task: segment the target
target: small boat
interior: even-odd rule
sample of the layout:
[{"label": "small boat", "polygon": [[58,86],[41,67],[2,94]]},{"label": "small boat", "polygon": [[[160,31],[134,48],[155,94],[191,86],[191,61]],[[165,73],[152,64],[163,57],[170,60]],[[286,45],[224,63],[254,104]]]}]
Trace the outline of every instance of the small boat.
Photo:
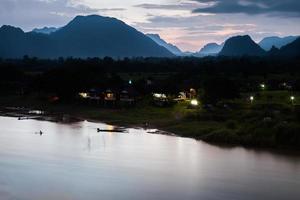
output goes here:
[{"label": "small boat", "polygon": [[120,128],[110,129],[103,129],[97,128],[97,132],[116,132],[123,133],[128,131],[124,128]]}]

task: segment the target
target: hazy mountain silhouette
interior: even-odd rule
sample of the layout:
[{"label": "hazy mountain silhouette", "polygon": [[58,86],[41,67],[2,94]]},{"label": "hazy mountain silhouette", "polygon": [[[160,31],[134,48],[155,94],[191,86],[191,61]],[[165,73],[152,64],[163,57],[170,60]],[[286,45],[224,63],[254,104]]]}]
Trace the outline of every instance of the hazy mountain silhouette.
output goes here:
[{"label": "hazy mountain silhouette", "polygon": [[272,56],[276,56],[280,55],[280,51],[279,48],[278,48],[274,46],[272,46],[272,47],[267,53],[267,55]]},{"label": "hazy mountain silhouette", "polygon": [[59,28],[51,27],[46,27],[42,28],[36,28],[31,31],[37,33],[50,34],[58,30],[59,30]]},{"label": "hazy mountain silhouette", "polygon": [[278,48],[279,49],[284,46],[296,40],[299,36],[289,36],[281,38],[282,37],[273,36],[275,37],[267,37],[263,39],[259,42],[260,47],[267,51],[268,51],[274,46]]},{"label": "hazy mountain silhouette", "polygon": [[0,30],[0,57],[9,58],[18,58],[26,55],[44,58],[71,57],[79,57],[83,58],[88,57],[100,57],[109,56],[117,58],[120,57],[170,57],[174,55],[165,48],[160,46],[144,34],[129,26],[123,22],[114,18],[104,17],[94,15],[89,16],[78,16],[65,26],[56,31],[49,34],[45,34],[33,32],[25,33],[20,29],[9,26],[3,26]]},{"label": "hazy mountain silhouette", "polygon": [[[0,57],[9,57],[12,55],[16,55],[16,57],[24,56],[23,55],[25,44],[25,34],[21,29],[10,26],[5,25],[0,28]],[[15,45],[18,45],[16,49]]]},{"label": "hazy mountain silhouette", "polygon": [[219,54],[223,47],[223,44],[220,45],[216,43],[210,43],[206,44],[202,49],[201,47],[201,50],[194,55],[202,57],[205,56],[217,56]]},{"label": "hazy mountain silhouette", "polygon": [[20,58],[24,56],[25,55],[30,55],[40,57],[44,57],[45,55],[49,55],[49,49],[53,48],[53,44],[49,38],[44,34],[33,33],[33,32],[28,33],[24,33],[20,28],[16,28],[11,26],[2,26],[0,29],[0,57],[7,58]]},{"label": "hazy mountain silhouette", "polygon": [[279,55],[283,57],[300,57],[300,38],[297,39],[293,42],[282,47],[279,51]]},{"label": "hazy mountain silhouette", "polygon": [[162,39],[161,38],[158,34],[145,34],[149,37],[154,41],[161,46],[165,48],[175,55],[180,56],[184,53],[176,46],[170,43],[168,43]]},{"label": "hazy mountain silhouette", "polygon": [[257,44],[252,40],[250,36],[246,35],[244,36],[237,36],[229,38],[225,43],[224,46],[219,54],[219,55],[224,56],[262,56],[266,55],[266,52]]}]

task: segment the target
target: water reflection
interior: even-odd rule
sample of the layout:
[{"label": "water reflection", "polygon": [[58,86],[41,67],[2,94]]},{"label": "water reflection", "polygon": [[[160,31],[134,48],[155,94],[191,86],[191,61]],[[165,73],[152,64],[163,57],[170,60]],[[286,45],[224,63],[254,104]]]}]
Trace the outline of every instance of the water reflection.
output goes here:
[{"label": "water reflection", "polygon": [[[179,199],[239,199],[243,200],[252,199],[292,199],[298,200],[300,195],[300,158],[296,155],[285,155],[258,150],[239,148],[231,148],[214,146],[190,139],[161,135],[150,134],[140,129],[129,129],[127,133],[97,132],[97,128],[104,130],[109,130],[111,126],[99,123],[93,123],[85,121],[71,124],[63,124],[31,120],[18,121],[17,119],[1,117],[0,122],[0,199],[46,199],[70,199],[74,200],[89,199],[123,199],[127,200],[148,199]],[[46,133],[41,136],[33,134],[40,130]]]}]

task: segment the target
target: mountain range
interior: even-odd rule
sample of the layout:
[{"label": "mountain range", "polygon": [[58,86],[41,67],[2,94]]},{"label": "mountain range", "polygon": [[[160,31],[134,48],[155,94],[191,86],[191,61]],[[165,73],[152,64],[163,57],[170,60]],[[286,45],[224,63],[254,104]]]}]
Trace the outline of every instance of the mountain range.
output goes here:
[{"label": "mountain range", "polygon": [[121,21],[114,18],[105,17],[94,15],[88,16],[77,16],[65,26],[55,31],[47,34],[34,32],[25,33],[22,29],[9,26],[2,26],[0,29],[0,57],[5,58],[19,58],[25,55],[43,58],[72,57],[78,57],[82,58],[91,57],[103,57],[108,56],[116,58],[123,57],[170,57],[174,56],[172,53],[163,47],[157,44],[151,39],[135,29]]},{"label": "mountain range", "polygon": [[246,35],[244,36],[237,36],[230,38],[225,42],[224,46],[219,54],[221,56],[232,56],[230,57],[239,56],[270,56],[289,57],[293,57],[300,56],[300,39],[299,37],[292,41],[292,42],[285,45],[280,48],[277,48],[275,44],[273,44],[270,50],[266,51],[253,41],[250,36]]},{"label": "mountain range", "polygon": [[60,28],[46,27],[25,33],[22,29],[13,26],[5,25],[0,28],[0,58],[22,58],[25,54],[31,57],[46,58],[71,57],[87,58],[88,57],[103,57],[107,56],[115,58],[134,57],[163,57],[186,56],[195,56],[199,57],[210,56],[282,56],[286,57],[291,56],[300,56],[299,36],[291,36],[282,38],[278,37],[267,37],[257,44],[248,35],[242,36],[235,36],[228,39],[220,45],[215,43],[210,43],[204,46],[199,52],[193,53],[182,52],[178,47],[165,41],[157,34],[143,34],[132,27],[115,18],[105,17],[94,15],[89,16],[77,16],[65,26]]}]

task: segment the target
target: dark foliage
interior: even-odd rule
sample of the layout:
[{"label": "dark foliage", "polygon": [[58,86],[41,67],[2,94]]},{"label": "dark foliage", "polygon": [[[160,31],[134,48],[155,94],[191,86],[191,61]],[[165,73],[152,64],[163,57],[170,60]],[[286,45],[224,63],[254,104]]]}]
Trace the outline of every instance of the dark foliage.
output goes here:
[{"label": "dark foliage", "polygon": [[[192,87],[198,89],[204,89],[203,95],[206,100],[215,102],[221,99],[229,99],[238,97],[239,92],[252,91],[258,91],[259,83],[263,82],[268,83],[269,89],[280,89],[280,83],[285,82],[292,86],[293,90],[299,90],[300,59],[283,60],[279,59],[247,57],[235,58],[222,57],[218,58],[208,57],[200,59],[191,57],[171,59],[163,58],[140,58],[116,60],[108,57],[102,58],[76,59],[70,58],[66,59],[62,58],[55,60],[42,60],[26,56],[21,60],[0,60],[1,80],[0,79],[1,92],[6,91],[14,93],[24,89],[28,92],[39,92],[55,93],[63,97],[72,98],[79,91],[95,88],[116,88],[123,87],[128,81],[121,75],[138,76],[132,85],[142,94],[146,94],[155,90],[175,94],[179,91]],[[152,79],[153,85],[146,87],[147,79]]]}]

